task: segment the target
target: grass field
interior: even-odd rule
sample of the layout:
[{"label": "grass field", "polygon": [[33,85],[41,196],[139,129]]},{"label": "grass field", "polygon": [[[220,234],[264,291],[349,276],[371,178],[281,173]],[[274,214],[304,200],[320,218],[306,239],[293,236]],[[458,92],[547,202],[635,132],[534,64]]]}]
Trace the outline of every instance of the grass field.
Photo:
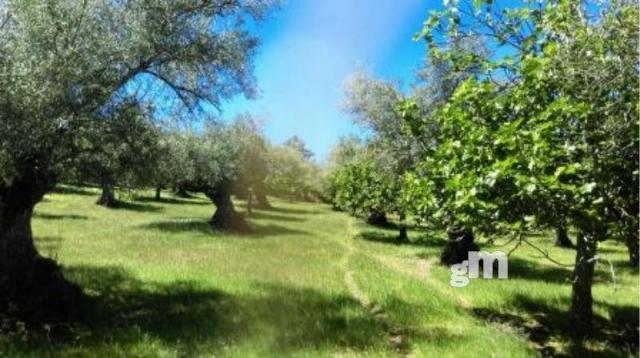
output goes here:
[{"label": "grass field", "polygon": [[[249,220],[252,231],[242,235],[213,232],[206,223],[214,208],[205,198],[130,201],[117,210],[95,206],[97,191],[64,186],[37,206],[33,229],[40,252],[61,262],[67,277],[80,285],[93,300],[86,322],[73,326],[73,335],[60,341],[22,341],[20,335],[0,337],[0,356],[146,356],[150,357],[203,356],[263,357],[268,356],[478,356],[521,357],[545,354],[569,354],[567,316],[570,294],[570,270],[552,264],[531,248],[523,246],[509,259],[509,280],[473,280],[465,289],[449,287],[449,269],[436,263],[443,236],[413,229],[409,234],[416,243],[394,245],[395,230],[375,229],[321,204],[287,202],[272,198],[273,209],[254,211]],[[604,242],[599,251],[615,266],[616,284],[612,283],[608,265],[598,265],[594,294],[599,334],[588,343],[592,354],[606,356],[634,355],[638,347],[624,343],[637,338],[638,308],[638,273],[626,266],[626,254],[623,245]],[[533,238],[560,262],[573,263],[574,250],[554,248],[550,238],[543,236]]]}]

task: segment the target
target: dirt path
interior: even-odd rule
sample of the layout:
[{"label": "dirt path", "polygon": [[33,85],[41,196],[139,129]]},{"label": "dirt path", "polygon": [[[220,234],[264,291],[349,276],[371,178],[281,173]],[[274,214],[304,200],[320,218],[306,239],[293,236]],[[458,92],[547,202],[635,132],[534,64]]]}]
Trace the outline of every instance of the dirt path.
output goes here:
[{"label": "dirt path", "polygon": [[361,290],[356,281],[354,275],[354,271],[350,269],[350,262],[356,250],[351,239],[355,234],[353,227],[353,220],[349,220],[348,229],[348,235],[349,241],[342,244],[346,251],[342,258],[341,265],[344,275],[344,281],[351,295],[375,320],[379,324],[383,327],[387,334],[388,342],[401,357],[409,356],[410,350],[407,340],[400,327],[394,325],[381,307],[370,300],[370,298]]},{"label": "dirt path", "polygon": [[388,269],[407,276],[413,277],[429,285],[430,288],[436,291],[441,295],[449,298],[455,301],[460,306],[466,308],[472,307],[469,301],[463,297],[454,293],[440,282],[432,278],[429,274],[430,267],[437,262],[437,258],[427,259],[418,259],[414,269],[410,269],[404,265],[397,263],[399,259],[383,255],[379,255],[367,254],[367,256],[377,261]]}]

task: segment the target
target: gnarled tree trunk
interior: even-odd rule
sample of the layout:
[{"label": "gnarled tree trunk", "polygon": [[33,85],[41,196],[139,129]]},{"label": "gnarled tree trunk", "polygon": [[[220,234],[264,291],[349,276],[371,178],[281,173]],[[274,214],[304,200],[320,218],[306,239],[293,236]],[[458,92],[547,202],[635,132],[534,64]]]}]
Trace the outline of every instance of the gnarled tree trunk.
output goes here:
[{"label": "gnarled tree trunk", "polygon": [[568,230],[565,222],[561,222],[556,228],[556,238],[555,245],[560,247],[569,248],[573,248],[573,245],[569,238],[568,234]]},{"label": "gnarled tree trunk", "polygon": [[253,198],[254,196],[251,190],[250,190],[247,197],[247,207],[246,205],[247,211],[247,215],[251,216],[253,208]]},{"label": "gnarled tree trunk", "polygon": [[595,257],[597,249],[597,236],[591,233],[582,231],[578,235],[576,247],[576,258],[573,276],[573,283],[571,313],[572,335],[574,342],[581,343],[587,335],[591,333],[593,314],[592,308],[593,300],[591,291],[595,264]]},{"label": "gnarled tree trunk", "polygon": [[468,260],[468,251],[478,251],[479,247],[474,242],[475,238],[471,229],[464,227],[456,227],[454,228],[449,228],[447,232],[448,240],[442,250],[440,255],[441,263],[447,265],[451,265],[461,263],[466,260]]},{"label": "gnarled tree trunk", "polygon": [[408,238],[406,222],[406,217],[405,213],[400,213],[399,216],[399,233],[398,242],[401,243],[405,243],[409,242]]},{"label": "gnarled tree trunk", "polygon": [[367,218],[367,223],[371,225],[378,226],[386,226],[388,223],[388,221],[385,213],[381,211],[377,210],[372,210],[369,214]]},{"label": "gnarled tree trunk", "polygon": [[176,196],[183,198],[189,198],[190,196],[187,190],[187,187],[185,183],[177,183],[175,187],[175,190]]},{"label": "gnarled tree trunk", "polygon": [[633,228],[633,231],[627,232],[625,239],[625,243],[628,249],[630,264],[633,267],[639,267],[639,261],[640,255],[639,251],[640,247],[640,237],[639,239],[637,228]]},{"label": "gnarled tree trunk", "polygon": [[233,190],[235,197],[240,200],[247,200],[250,195],[251,195],[249,187],[246,184],[242,183],[236,183]]},{"label": "gnarled tree trunk", "polygon": [[78,305],[82,295],[80,289],[63,278],[60,268],[52,260],[40,257],[36,249],[32,238],[31,222],[34,206],[54,184],[52,178],[45,173],[31,172],[16,179],[9,185],[0,185],[0,316],[14,317],[30,325],[34,325],[70,320],[78,311]]},{"label": "gnarled tree trunk", "polygon": [[116,201],[113,185],[111,181],[106,179],[101,181],[101,186],[102,190],[101,195],[96,204],[103,206],[112,208],[118,205],[117,199]]},{"label": "gnarled tree trunk", "polygon": [[162,198],[161,196],[162,188],[161,186],[157,186],[155,189],[155,199],[156,201],[160,201]]},{"label": "gnarled tree trunk", "polygon": [[261,185],[256,187],[255,191],[255,195],[257,203],[256,202],[256,207],[260,209],[268,209],[272,208],[265,193],[264,186],[263,188]]},{"label": "gnarled tree trunk", "polygon": [[242,231],[246,229],[246,223],[242,215],[236,212],[232,201],[231,200],[231,192],[232,188],[230,180],[224,180],[214,187],[210,187],[205,190],[205,195],[213,202],[216,207],[216,210],[210,222],[211,225],[216,229],[225,230]]}]

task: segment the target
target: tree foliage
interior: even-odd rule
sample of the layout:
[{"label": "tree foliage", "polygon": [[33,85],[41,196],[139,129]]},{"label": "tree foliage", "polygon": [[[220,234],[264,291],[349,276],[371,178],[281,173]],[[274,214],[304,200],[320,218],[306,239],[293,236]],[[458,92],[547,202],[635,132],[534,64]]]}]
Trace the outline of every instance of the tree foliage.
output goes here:
[{"label": "tree foliage", "polygon": [[[75,145],[84,145],[83,135],[100,136],[99,130],[112,131],[110,127],[98,125],[105,110],[124,103],[134,84],[153,83],[148,98],[152,102],[162,96],[182,108],[194,108],[204,100],[218,107],[222,101],[238,94],[252,95],[254,91],[251,61],[257,42],[243,27],[247,17],[260,18],[269,7],[270,1],[182,0],[135,1],[73,0],[3,0],[0,4],[0,246],[0,312],[15,306],[28,322],[38,322],[47,298],[53,319],[64,319],[76,310],[76,290],[62,279],[62,275],[53,261],[41,258],[33,243],[30,222],[34,206],[68,168],[78,149]],[[116,120],[131,117],[126,125],[137,129],[136,116],[116,116]],[[136,145],[147,139],[133,138]]]},{"label": "tree foliage", "polygon": [[386,171],[378,166],[370,156],[346,164],[337,171],[333,179],[336,189],[334,198],[336,205],[354,215],[364,217],[384,213],[397,213],[402,211],[402,204],[400,200],[400,182],[394,173]]},{"label": "tree foliage", "polygon": [[[558,218],[567,219],[579,232],[574,278],[572,309],[575,339],[580,340],[591,330],[591,287],[597,242],[625,232],[637,242],[638,170],[638,119],[638,11],[633,4],[615,1],[597,8],[595,19],[591,17],[593,4],[567,1],[545,2],[516,9],[504,8],[490,2],[479,1],[469,10],[456,2],[442,12],[434,13],[427,22],[423,34],[433,51],[432,56],[442,56],[463,66],[482,65],[483,71],[459,86],[450,100],[436,115],[440,131],[438,147],[407,180],[409,197],[416,215],[428,220],[442,220],[448,224],[474,227],[486,233],[515,232],[521,239],[529,230],[558,225]],[[455,41],[462,37],[482,37],[511,48],[516,54],[492,60],[475,56],[460,56],[438,50],[438,39],[443,37]],[[403,114],[411,124],[420,115],[415,107],[405,104]]]},{"label": "tree foliage", "polygon": [[272,146],[269,151],[267,160],[268,174],[265,182],[268,191],[272,194],[294,199],[307,200],[317,200],[321,198],[322,194],[321,170],[317,164],[310,160],[310,156],[305,155],[305,150],[300,150],[306,146],[294,146],[286,143],[280,146]]}]

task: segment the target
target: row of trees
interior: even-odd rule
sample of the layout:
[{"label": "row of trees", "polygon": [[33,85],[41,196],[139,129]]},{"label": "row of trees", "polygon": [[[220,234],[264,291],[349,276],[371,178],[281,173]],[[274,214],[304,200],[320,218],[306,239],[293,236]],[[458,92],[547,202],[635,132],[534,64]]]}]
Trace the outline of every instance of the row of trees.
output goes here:
[{"label": "row of trees", "polygon": [[571,313],[574,339],[579,343],[592,331],[592,287],[598,242],[617,239],[627,245],[631,264],[638,267],[638,95],[638,8],[633,1],[541,1],[512,8],[493,1],[449,1],[444,10],[432,13],[418,37],[425,40],[429,49],[428,63],[412,92],[404,97],[394,84],[357,75],[347,94],[347,108],[372,134],[365,143],[344,139],[335,149],[332,189],[335,204],[356,214],[395,213],[402,219],[407,212],[415,219],[448,230],[450,240],[441,258],[452,263],[466,258],[466,251],[474,248],[473,235],[478,232],[490,237],[511,236],[516,244],[536,245],[527,235],[533,231],[556,228],[560,239],[566,239],[567,226],[577,230]]},{"label": "row of trees", "polygon": [[201,128],[189,128],[174,120],[171,124],[159,125],[141,103],[131,100],[112,111],[104,112],[100,120],[86,127],[86,133],[76,139],[77,154],[62,174],[63,180],[88,184],[98,184],[102,192],[96,204],[116,208],[120,203],[116,196],[116,187],[122,189],[155,188],[155,200],[162,200],[162,190],[170,189],[180,196],[189,196],[189,192],[202,192],[211,200],[217,209],[210,223],[217,229],[242,230],[245,226],[243,218],[235,211],[231,198],[232,194],[247,201],[249,214],[253,208],[269,209],[267,194],[302,200],[318,200],[320,193],[320,167],[312,161],[313,155],[299,137],[293,136],[280,145],[271,144],[261,131],[261,123],[249,114],[240,114],[229,123],[216,119],[205,120]]},{"label": "row of trees", "polygon": [[110,207],[119,205],[115,188],[154,187],[159,200],[163,189],[172,189],[181,195],[193,190],[204,193],[217,207],[210,223],[220,229],[243,229],[245,220],[234,209],[230,196],[235,194],[248,200],[249,207],[268,207],[267,193],[299,199],[317,199],[321,190],[319,170],[304,142],[295,136],[281,145],[270,144],[261,132],[261,125],[249,115],[241,115],[228,124],[213,120],[202,120],[205,104],[218,108],[223,101],[239,94],[251,98],[256,93],[251,64],[257,41],[244,27],[246,23],[259,21],[275,2],[267,0],[238,1],[216,0],[144,1],[40,1],[0,0],[0,317],[16,316],[28,324],[65,320],[76,314],[82,296],[80,289],[67,282],[55,262],[39,255],[32,238],[31,221],[34,206],[61,180],[97,184],[103,189],[98,204]]},{"label": "row of trees", "polygon": [[[255,93],[251,62],[258,42],[245,28],[245,23],[260,20],[272,6],[273,1],[185,0],[122,1],[86,0],[0,0],[0,317],[17,316],[29,325],[44,321],[53,322],[69,319],[78,312],[81,290],[65,280],[56,262],[40,256],[33,242],[31,227],[33,208],[60,179],[76,168],[78,173],[92,173],[93,179],[106,188],[138,177],[131,169],[142,172],[161,170],[162,162],[152,163],[142,160],[154,146],[154,129],[145,119],[172,110],[188,120],[204,102],[217,106],[230,97],[240,94],[250,97]],[[228,145],[217,141],[218,131],[207,131],[190,147],[196,158],[211,159],[211,163],[195,163],[192,185],[224,185],[225,171],[229,164],[206,148]],[[142,84],[148,85],[145,96],[140,97],[131,89]],[[111,200],[108,189],[103,202]],[[169,143],[173,140],[170,135],[163,139]]]}]

